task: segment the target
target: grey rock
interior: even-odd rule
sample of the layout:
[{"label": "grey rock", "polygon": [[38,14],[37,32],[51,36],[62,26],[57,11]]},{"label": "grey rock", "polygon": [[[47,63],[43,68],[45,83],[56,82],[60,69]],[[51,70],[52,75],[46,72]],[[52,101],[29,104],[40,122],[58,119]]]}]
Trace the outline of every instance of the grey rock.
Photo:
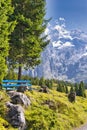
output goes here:
[{"label": "grey rock", "polygon": [[48,93],[49,93],[48,89],[45,85],[44,87],[40,88],[39,92]]},{"label": "grey rock", "polygon": [[29,98],[24,94],[19,92],[11,91],[9,91],[8,94],[10,97],[12,101],[10,101],[14,104],[20,104],[26,107],[30,105],[30,103],[31,103]]},{"label": "grey rock", "polygon": [[25,122],[24,112],[23,108],[19,105],[15,105],[9,102],[6,103],[6,104],[9,109],[7,115],[7,119],[12,126],[19,129],[20,130],[24,130],[26,126],[26,120]]},{"label": "grey rock", "polygon": [[26,86],[19,86],[17,89],[18,92],[22,92],[23,93],[27,90],[28,90],[30,89]]},{"label": "grey rock", "polygon": [[76,92],[71,92],[68,94],[68,98],[70,102],[75,102],[76,98]]}]

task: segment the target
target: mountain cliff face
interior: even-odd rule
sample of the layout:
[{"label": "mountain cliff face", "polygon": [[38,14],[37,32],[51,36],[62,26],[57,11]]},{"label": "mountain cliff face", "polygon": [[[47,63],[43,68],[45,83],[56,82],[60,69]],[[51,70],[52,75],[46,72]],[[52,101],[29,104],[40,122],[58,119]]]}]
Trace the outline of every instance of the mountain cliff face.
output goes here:
[{"label": "mountain cliff face", "polygon": [[53,26],[49,25],[45,33],[48,34],[48,38],[50,38],[50,43],[42,53],[41,56],[42,63],[34,69],[33,70],[29,70],[29,75],[36,77],[36,76],[40,77],[51,78],[55,78],[60,80],[73,81],[82,81],[80,80],[86,81],[87,79],[87,34],[79,30],[75,30],[71,31],[66,30],[65,23],[62,21],[61,20],[59,25],[59,23]]}]

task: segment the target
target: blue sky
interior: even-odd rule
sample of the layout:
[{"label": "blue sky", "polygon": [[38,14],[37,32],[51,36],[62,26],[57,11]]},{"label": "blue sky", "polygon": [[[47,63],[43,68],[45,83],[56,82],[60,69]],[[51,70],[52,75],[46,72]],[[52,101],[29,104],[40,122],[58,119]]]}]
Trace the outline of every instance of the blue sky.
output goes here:
[{"label": "blue sky", "polygon": [[47,11],[46,17],[48,18],[52,17],[51,23],[55,22],[54,21],[60,17],[64,18],[66,20],[66,24],[67,28],[71,30],[72,29],[80,29],[86,32],[87,32],[87,0],[46,0],[47,2],[47,7],[46,5]]}]

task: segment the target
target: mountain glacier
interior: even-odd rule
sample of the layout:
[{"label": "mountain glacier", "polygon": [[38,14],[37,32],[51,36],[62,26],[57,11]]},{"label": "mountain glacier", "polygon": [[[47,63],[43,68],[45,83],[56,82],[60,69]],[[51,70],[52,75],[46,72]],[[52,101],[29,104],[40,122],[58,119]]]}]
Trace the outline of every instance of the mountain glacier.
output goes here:
[{"label": "mountain glacier", "polygon": [[84,80],[83,81],[87,82],[87,34],[80,30],[73,30],[69,31],[66,29],[65,22],[61,20],[60,20],[53,26],[49,25],[45,32],[45,34],[48,34],[48,39],[50,39],[50,43],[49,44],[46,48],[42,53],[41,56],[41,60],[42,60],[41,64],[35,67],[36,68],[28,71],[26,72],[31,76],[36,77],[36,76],[40,77],[44,76],[43,77],[51,79],[51,78],[68,81],[77,82]]}]

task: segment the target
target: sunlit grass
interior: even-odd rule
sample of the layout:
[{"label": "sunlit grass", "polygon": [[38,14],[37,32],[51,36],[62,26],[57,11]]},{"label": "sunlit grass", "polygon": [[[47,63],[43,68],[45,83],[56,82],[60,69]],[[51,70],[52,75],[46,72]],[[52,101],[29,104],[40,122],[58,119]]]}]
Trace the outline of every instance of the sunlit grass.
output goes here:
[{"label": "sunlit grass", "polygon": [[[45,127],[46,125],[45,129],[43,126],[41,130],[70,130],[74,127],[76,127],[82,124],[86,121],[87,113],[87,99],[85,98],[80,97],[76,97],[76,102],[74,103],[69,102],[66,94],[58,92],[54,90],[50,90],[50,91],[47,95],[47,93],[36,92],[34,91],[30,92],[26,92],[27,96],[31,99],[32,104],[25,113],[26,117],[26,118],[29,124],[31,122],[31,126],[29,126],[29,129],[32,130],[38,130],[41,122],[42,124],[42,120],[39,120],[38,122],[39,124],[37,124],[37,117],[39,113],[39,119],[43,117],[44,118],[43,125],[46,121]],[[54,120],[54,127],[50,126],[52,122],[50,121],[53,120]],[[48,103],[51,102],[51,106],[45,102],[49,101],[48,102]],[[44,114],[45,112],[48,117],[48,119],[47,119]],[[40,116],[39,112],[42,111],[41,115]],[[30,120],[30,116],[32,116],[32,118],[30,122]],[[34,124],[33,125],[33,121],[34,119]],[[52,116],[53,113],[54,116]],[[34,118],[33,117],[34,114]],[[49,116],[51,115],[51,117]],[[35,127],[34,125],[35,123]],[[50,112],[50,115],[49,114]]]},{"label": "sunlit grass", "polygon": [[[37,90],[41,88],[38,86],[32,86],[37,89],[36,90],[30,91],[26,91],[25,93],[29,98],[31,100],[31,104],[29,107],[25,109],[25,115],[27,123],[27,127],[29,127],[25,129],[27,130],[71,130],[76,127],[77,127],[87,121],[87,98],[78,97],[77,95],[76,100],[76,101],[72,103],[68,100],[67,94],[59,92],[58,92],[55,90],[49,90],[49,93],[42,93]],[[15,128],[12,128],[8,122],[6,121],[5,117],[7,109],[5,103],[10,100],[6,92],[4,91],[0,91],[0,126],[1,130],[7,130],[7,129],[11,130],[15,130]]]}]

